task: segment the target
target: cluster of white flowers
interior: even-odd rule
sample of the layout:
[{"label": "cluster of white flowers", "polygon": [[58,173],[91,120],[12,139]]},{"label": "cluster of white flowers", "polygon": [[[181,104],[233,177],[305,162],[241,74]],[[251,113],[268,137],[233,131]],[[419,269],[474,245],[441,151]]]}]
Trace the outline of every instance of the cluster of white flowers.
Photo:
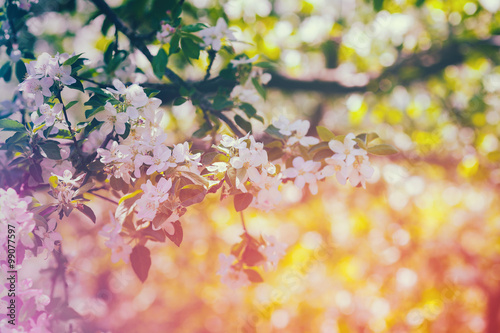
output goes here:
[{"label": "cluster of white flowers", "polygon": [[172,36],[172,34],[174,34],[176,29],[166,22],[162,20],[161,25],[161,30],[157,32],[156,37],[159,42],[160,40],[160,43],[165,44],[169,43]]},{"label": "cluster of white flowers", "polygon": [[241,265],[239,268],[234,264],[237,262],[237,258],[232,254],[228,256],[221,254],[219,255],[220,267],[217,274],[221,276],[221,282],[225,284],[232,289],[236,289],[242,287],[250,285],[251,283],[248,277],[241,268]]},{"label": "cluster of white flowers", "polygon": [[18,282],[18,289],[16,292],[16,298],[18,298],[18,306],[17,310],[19,314],[15,329],[11,328],[14,326],[8,322],[12,319],[4,314],[0,315],[0,332],[11,332],[15,333],[19,332],[42,333],[51,333],[50,326],[50,320],[53,316],[48,314],[45,310],[46,307],[51,301],[49,296],[45,295],[41,289],[33,289],[33,282],[31,278],[27,278]]},{"label": "cluster of white flowers", "polygon": [[[180,172],[200,174],[200,162],[201,154],[192,154],[188,142],[176,144],[171,148],[166,145],[167,134],[160,125],[164,113],[158,109],[162,101],[154,97],[149,99],[142,88],[136,84],[126,87],[118,80],[113,80],[114,89],[107,89],[119,100],[124,100],[115,105],[108,102],[104,110],[95,115],[96,119],[103,122],[99,135],[108,134],[114,131],[119,134],[125,133],[127,123],[130,127],[130,133],[126,139],[119,138],[119,141],[112,141],[107,148],[98,148],[97,152],[101,162],[106,165],[107,172],[114,177],[121,179],[128,184],[133,180],[140,178],[144,171],[147,176],[155,174],[162,174],[166,176],[175,172]],[[139,208],[138,217],[146,221],[153,221],[161,204],[169,198],[168,193],[172,184],[172,179],[161,178],[155,186],[149,181],[140,188],[144,191],[136,206]],[[168,232],[173,232],[173,227],[171,223],[178,219],[180,210],[177,198],[171,197],[169,201],[171,215],[159,226],[154,226],[155,230],[162,227]],[[162,194],[158,198],[158,193]]]},{"label": "cluster of white flowers", "polygon": [[53,93],[49,90],[53,86],[54,82],[66,85],[70,85],[76,82],[76,79],[71,76],[71,66],[65,65],[61,65],[71,57],[67,54],[57,54],[54,58],[47,53],[43,53],[36,59],[38,60],[26,63],[27,76],[25,80],[19,84],[19,90],[24,92],[26,97],[30,99],[34,99],[36,107],[41,107],[44,102],[44,97],[51,97]]},{"label": "cluster of white flowers", "polygon": [[[8,252],[8,239],[14,239],[17,243],[18,248],[22,247],[27,248],[31,248],[35,246],[33,240],[30,236],[34,229],[36,224],[33,218],[33,214],[27,209],[32,200],[30,197],[20,198],[15,190],[11,188],[5,190],[0,188],[0,243],[2,250],[0,253],[0,262],[2,263],[7,260]],[[23,260],[18,255],[17,260],[17,264],[21,265]],[[9,237],[9,235],[16,235],[13,237]]]},{"label": "cluster of white flowers", "polygon": [[85,175],[82,174],[73,179],[73,173],[69,170],[65,170],[62,175],[53,174],[49,180],[51,184],[52,188],[51,194],[57,201],[57,211],[60,215],[63,213],[67,216],[69,216],[70,212],[80,203],[79,200],[75,200],[76,192],[80,185],[79,183]]},{"label": "cluster of white flowers", "polygon": [[[61,240],[61,236],[55,231],[55,219],[49,220],[46,227],[35,221],[34,214],[30,211],[31,197],[20,197],[13,188],[0,189],[0,249],[0,265],[3,272],[15,270],[22,271],[27,250],[35,250],[34,236],[38,237],[42,243],[38,248],[38,254],[47,249],[50,253],[54,248],[54,243]],[[17,332],[37,332],[48,333],[49,317],[44,308],[50,303],[50,298],[39,289],[33,289],[33,281],[28,278],[16,282],[17,286],[16,297],[18,301],[18,310]],[[3,313],[0,317],[0,332],[11,331],[10,317]],[[4,286],[0,286],[1,291]],[[27,312],[31,316],[26,316]],[[11,251],[14,247],[15,252]]]},{"label": "cluster of white flowers", "polygon": [[203,40],[206,47],[210,46],[212,50],[216,51],[220,50],[222,46],[222,42],[225,40],[232,41],[236,40],[232,31],[228,27],[226,22],[223,18],[219,18],[215,27],[209,27],[204,29],[199,32],[200,36]]},{"label": "cluster of white flowers", "polygon": [[132,251],[132,247],[126,243],[120,233],[122,229],[122,225],[115,218],[110,211],[110,223],[106,225],[99,231],[99,235],[107,238],[105,245],[112,250],[111,261],[116,264],[118,261],[122,260],[126,263],[128,263],[130,254]]},{"label": "cluster of white flowers", "polygon": [[373,176],[374,170],[369,163],[369,159],[366,150],[359,148],[355,148],[356,143],[354,134],[350,133],[345,136],[343,143],[337,140],[331,140],[329,143],[329,148],[335,153],[329,158],[325,159],[325,161],[328,165],[321,171],[318,178],[321,179],[336,174],[337,179],[340,184],[345,185],[348,178],[352,186],[356,186],[360,183],[365,188],[365,181]]},{"label": "cluster of white flowers", "polygon": [[286,253],[287,244],[280,242],[273,236],[263,235],[262,237],[266,243],[259,247],[259,252],[265,256],[267,260],[263,264],[265,271],[272,270],[276,270],[278,263],[281,259]]},{"label": "cluster of white flowers", "polygon": [[278,119],[273,121],[272,124],[278,129],[280,134],[288,137],[287,144],[289,146],[293,146],[296,142],[305,147],[308,147],[315,144],[319,143],[319,139],[310,136],[306,136],[309,129],[310,125],[309,121],[305,120],[297,120],[292,123],[284,116],[280,116]]},{"label": "cluster of white flowers", "polygon": [[257,195],[254,196],[253,206],[266,210],[273,208],[281,199],[281,195],[277,189],[280,184],[281,174],[277,174],[276,166],[268,160],[268,156],[263,144],[256,141],[253,135],[248,134],[244,137],[235,139],[227,135],[223,135],[219,146],[215,147],[227,157],[227,161],[218,161],[207,167],[208,171],[216,174],[219,179],[222,179],[224,175],[231,167],[235,172],[234,187],[243,192],[253,192]]}]

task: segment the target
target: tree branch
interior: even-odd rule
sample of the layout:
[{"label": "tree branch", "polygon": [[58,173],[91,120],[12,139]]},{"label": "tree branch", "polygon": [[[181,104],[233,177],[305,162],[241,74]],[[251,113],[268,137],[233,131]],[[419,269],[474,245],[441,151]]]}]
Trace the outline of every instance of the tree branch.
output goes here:
[{"label": "tree branch", "polygon": [[[131,29],[124,24],[104,0],[90,0],[107,18],[111,20],[117,29],[127,36],[133,46],[143,53],[152,65],[153,60],[153,56],[141,38]],[[222,115],[221,111],[215,110],[203,94],[196,90],[195,91],[192,98],[200,101],[199,106],[203,109],[217,116],[229,126],[237,136],[243,136],[242,132],[238,130],[235,124],[228,118]],[[173,87],[175,87],[177,92],[177,96],[179,96],[179,88],[183,87],[190,90],[195,87],[185,81],[170,69],[166,66],[165,71],[165,76],[173,83]]]},{"label": "tree branch", "polygon": [[[272,78],[267,87],[289,92],[301,91],[308,92],[314,92],[326,95],[341,95],[358,92],[375,91],[379,89],[379,82],[383,79],[388,79],[398,84],[409,84],[427,79],[428,77],[439,73],[448,66],[463,63],[470,50],[480,47],[490,47],[494,50],[500,48],[500,38],[494,37],[489,39],[465,41],[452,41],[448,44],[438,49],[436,48],[408,56],[401,56],[394,65],[387,68],[380,74],[372,74],[367,83],[360,85],[351,85],[341,80],[336,73],[335,69],[324,75],[329,80],[320,78],[303,79],[291,78],[276,72],[271,72]],[[231,89],[237,82],[218,77],[208,80],[189,83],[199,91],[205,94],[215,94],[219,87]],[[149,84],[148,87],[161,91],[157,97],[167,103],[179,97],[178,92],[172,85],[156,84]]]},{"label": "tree branch", "polygon": [[85,163],[85,159],[76,139],[76,137],[69,120],[67,112],[66,107],[62,99],[61,93],[61,89],[56,89],[56,97],[60,102],[62,104],[62,108],[66,123],[71,136],[76,150],[82,164],[83,170],[88,172],[89,171]]}]

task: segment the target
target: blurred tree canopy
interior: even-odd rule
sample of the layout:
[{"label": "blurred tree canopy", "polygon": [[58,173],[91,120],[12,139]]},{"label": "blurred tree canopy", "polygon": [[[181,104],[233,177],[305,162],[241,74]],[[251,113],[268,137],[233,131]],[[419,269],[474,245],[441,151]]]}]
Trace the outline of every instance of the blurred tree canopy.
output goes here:
[{"label": "blurred tree canopy", "polygon": [[[144,286],[133,279],[129,266],[109,263],[105,247],[88,241],[100,228],[74,222],[61,225],[69,257],[68,280],[80,283],[72,292],[72,306],[82,317],[78,319],[83,332],[111,331],[122,332],[156,331],[186,332],[500,332],[500,150],[500,0],[372,0],[189,0],[181,2],[183,23],[188,24],[205,23],[213,27],[222,16],[237,40],[223,46],[212,61],[209,52],[200,51],[198,59],[183,56],[189,46],[168,59],[168,67],[206,96],[215,96],[220,89],[231,90],[238,82],[224,71],[234,53],[244,52],[249,58],[258,55],[273,78],[268,82],[266,99],[253,104],[268,124],[280,114],[310,119],[312,136],[318,124],[340,134],[370,130],[397,147],[401,153],[374,162],[377,172],[364,191],[321,183],[319,197],[285,190],[283,207],[268,213],[250,211],[247,217],[248,232],[276,234],[290,246],[277,271],[268,274],[264,283],[232,292],[220,283],[216,275],[218,254],[237,242],[240,229],[239,218],[230,205],[211,197],[186,215],[183,247],[179,249],[171,246],[153,246],[157,268],[150,273],[150,280]],[[18,43],[24,54],[79,52],[97,66],[84,77],[95,82],[107,82],[112,75],[159,90],[173,135],[182,140],[202,126],[205,117],[188,103],[179,106],[175,101],[184,94],[171,78],[158,79],[145,56],[134,47],[134,39],[145,45],[154,55],[162,46],[155,39],[167,12],[180,4],[173,0],[106,0],[131,33],[127,36],[116,29],[114,20],[98,6],[105,1],[39,0],[25,19],[12,23],[19,32]],[[134,72],[126,72],[120,63],[111,69],[105,53],[111,48],[124,51],[125,63],[134,65]],[[0,76],[11,83],[2,82],[2,99],[9,98],[6,91],[17,84],[10,66],[0,69]],[[257,119],[250,119],[255,131],[265,128]],[[104,217],[112,207],[104,204],[97,215]],[[3,50],[1,64],[9,58]]]}]

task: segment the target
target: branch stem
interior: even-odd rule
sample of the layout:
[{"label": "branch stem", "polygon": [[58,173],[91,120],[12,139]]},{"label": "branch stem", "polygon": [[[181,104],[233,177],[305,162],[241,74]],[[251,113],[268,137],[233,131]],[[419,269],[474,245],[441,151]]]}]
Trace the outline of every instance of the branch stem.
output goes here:
[{"label": "branch stem", "polygon": [[63,112],[67,126],[73,141],[75,148],[80,159],[81,160],[84,171],[89,171],[85,163],[85,159],[76,139],[76,137],[69,120],[66,107],[64,103],[61,94],[61,90],[63,89],[57,89],[56,92],[56,97],[60,102],[62,104]]},{"label": "branch stem", "polygon": [[248,233],[245,222],[244,215],[243,211],[240,211],[240,215],[243,229],[246,235],[247,233],[248,235]]}]

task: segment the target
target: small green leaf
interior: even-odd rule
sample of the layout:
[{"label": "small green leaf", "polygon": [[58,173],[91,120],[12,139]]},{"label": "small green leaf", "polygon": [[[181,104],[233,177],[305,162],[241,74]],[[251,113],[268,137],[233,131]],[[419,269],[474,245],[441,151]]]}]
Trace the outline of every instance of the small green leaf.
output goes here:
[{"label": "small green leaf", "polygon": [[205,122],[201,127],[192,134],[193,137],[197,138],[201,138],[205,137],[212,128],[211,124],[207,122]]},{"label": "small green leaf", "polygon": [[272,125],[271,125],[267,127],[265,131],[266,133],[278,139],[283,139],[284,137],[279,131],[279,129]]},{"label": "small green leaf", "polygon": [[0,128],[7,131],[24,132],[26,131],[26,127],[17,121],[11,119],[3,118],[5,119],[0,119]]},{"label": "small green leaf", "polygon": [[69,102],[66,106],[67,111],[69,109],[73,106],[79,102],[77,101],[73,101]]},{"label": "small green leaf", "polygon": [[330,130],[325,127],[321,126],[317,126],[316,128],[319,138],[323,141],[329,142],[335,138],[335,136]]},{"label": "small green leaf", "polygon": [[240,116],[239,115],[235,115],[234,119],[237,125],[247,132],[248,133],[252,131],[252,126],[250,122],[244,119]]},{"label": "small green leaf", "polygon": [[85,111],[85,115],[87,119],[91,117],[97,113],[103,111],[105,107],[101,106],[100,107],[89,109]]},{"label": "small green leaf", "polygon": [[378,11],[382,10],[383,6],[383,4],[384,0],[374,0],[373,4],[374,10],[378,12]]},{"label": "small green leaf", "polygon": [[8,69],[12,66],[11,65],[10,61],[7,61],[0,69],[0,78],[4,78],[4,79],[6,82],[10,81],[10,77],[9,80],[6,80],[5,78],[6,72],[10,70],[11,72],[11,69]]},{"label": "small green leaf", "polygon": [[253,117],[257,114],[257,111],[251,104],[247,103],[242,103],[239,107],[240,109],[244,111],[248,118],[252,118]]},{"label": "small green leaf", "polygon": [[192,39],[188,38],[182,38],[181,41],[181,47],[185,55],[189,58],[195,59],[199,59],[200,50],[200,46],[193,41]]},{"label": "small green leaf", "polygon": [[169,55],[175,54],[175,53],[179,52],[180,48],[179,47],[180,35],[179,33],[175,33],[172,37],[169,44],[170,44],[169,49]]},{"label": "small green leaf", "polygon": [[149,249],[142,245],[136,245],[133,249],[130,255],[130,259],[132,267],[135,273],[142,283],[144,283],[148,276],[149,270],[151,266],[151,257]]},{"label": "small green leaf", "polygon": [[387,144],[379,144],[381,145],[376,145],[368,148],[367,151],[372,154],[377,155],[390,155],[399,153],[399,152],[396,148],[391,145]]},{"label": "small green leaf", "polygon": [[206,24],[200,23],[195,23],[197,24],[188,25],[181,28],[181,31],[191,33],[200,31],[207,27]]},{"label": "small green leaf", "polygon": [[76,80],[76,82],[72,84],[67,86],[68,88],[78,90],[82,92],[86,92],[84,90],[84,88],[80,80]]},{"label": "small green leaf", "polygon": [[65,62],[62,64],[66,66],[67,65],[69,66],[74,64],[81,56],[84,53],[80,53],[80,54],[74,56],[65,61]]},{"label": "small green leaf", "polygon": [[262,97],[265,101],[267,95],[266,91],[259,82],[257,78],[253,77],[255,78],[252,78],[252,82],[257,91]]},{"label": "small green leaf", "polygon": [[165,69],[167,65],[168,61],[168,56],[164,49],[160,48],[157,54],[153,59],[153,60],[152,64],[155,75],[160,79],[162,78],[165,72]]},{"label": "small green leaf", "polygon": [[16,64],[16,68],[15,71],[16,77],[20,83],[21,82],[24,81],[27,71],[26,72],[26,67],[23,61],[22,60],[18,60]]},{"label": "small green leaf", "polygon": [[5,63],[0,70],[1,77],[3,78],[5,82],[9,82],[11,80],[12,72],[12,68],[10,62]]},{"label": "small green leaf", "polygon": [[184,104],[187,100],[186,98],[180,97],[175,99],[173,104],[174,106],[178,106]]},{"label": "small green leaf", "polygon": [[105,52],[104,53],[104,62],[107,66],[109,64],[112,58],[113,54],[114,46],[115,46],[115,42],[113,40],[108,46]]},{"label": "small green leaf", "polygon": [[60,154],[60,149],[59,144],[57,141],[49,140],[39,144],[40,147],[49,159],[58,160],[62,159],[61,155]]}]

